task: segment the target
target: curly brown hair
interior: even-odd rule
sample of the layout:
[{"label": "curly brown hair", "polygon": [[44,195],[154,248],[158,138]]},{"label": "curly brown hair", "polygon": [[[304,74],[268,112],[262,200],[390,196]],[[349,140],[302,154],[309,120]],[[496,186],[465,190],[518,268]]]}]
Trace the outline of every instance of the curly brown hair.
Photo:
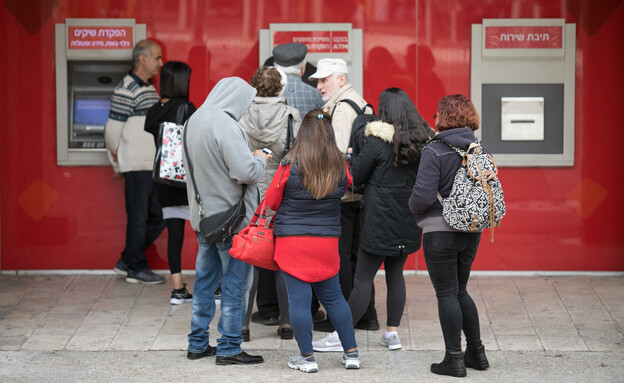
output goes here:
[{"label": "curly brown hair", "polygon": [[281,76],[277,69],[273,67],[263,66],[257,69],[254,75],[250,80],[252,86],[257,89],[257,96],[262,97],[273,97],[278,96],[282,88],[281,80]]},{"label": "curly brown hair", "polygon": [[439,132],[457,128],[468,127],[475,131],[479,129],[479,117],[472,102],[463,95],[459,94],[455,94],[453,95],[448,95],[440,99],[438,105],[436,121],[436,127]]}]

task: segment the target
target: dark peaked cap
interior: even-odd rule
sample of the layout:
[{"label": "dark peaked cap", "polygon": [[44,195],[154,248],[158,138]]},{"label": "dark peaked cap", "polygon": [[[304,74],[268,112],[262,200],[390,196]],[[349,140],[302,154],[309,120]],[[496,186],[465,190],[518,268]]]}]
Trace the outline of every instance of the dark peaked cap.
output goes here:
[{"label": "dark peaked cap", "polygon": [[293,66],[300,63],[304,60],[308,50],[305,44],[298,43],[288,43],[275,46],[272,51],[275,63],[283,67],[288,67]]}]

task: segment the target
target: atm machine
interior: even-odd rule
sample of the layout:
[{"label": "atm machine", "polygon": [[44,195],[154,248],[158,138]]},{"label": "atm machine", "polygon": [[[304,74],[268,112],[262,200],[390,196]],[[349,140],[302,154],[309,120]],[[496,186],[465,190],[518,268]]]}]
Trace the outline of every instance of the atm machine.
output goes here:
[{"label": "atm machine", "polygon": [[110,96],[115,87],[132,68],[132,49],[137,42],[146,38],[146,24],[135,24],[135,19],[67,19],[64,24],[56,24],[55,33],[57,122],[57,164],[61,166],[87,166],[110,165],[106,152],[104,137],[104,131],[110,108]]},{"label": "atm machine", "polygon": [[281,44],[295,42],[304,44],[308,47],[307,61],[315,65],[321,58],[339,58],[346,61],[349,72],[349,81],[359,94],[363,95],[363,59],[362,30],[352,28],[352,24],[348,23],[298,23],[296,24],[270,24],[269,29],[259,30],[259,60],[260,64],[264,63],[272,54],[273,47]]},{"label": "atm machine", "polygon": [[475,132],[485,145],[495,156],[497,164],[503,166],[532,166],[549,167],[574,165],[574,130],[576,29],[574,24],[566,24],[564,19],[484,19],[481,24],[472,24],[471,63],[471,99],[481,117],[481,128]]}]

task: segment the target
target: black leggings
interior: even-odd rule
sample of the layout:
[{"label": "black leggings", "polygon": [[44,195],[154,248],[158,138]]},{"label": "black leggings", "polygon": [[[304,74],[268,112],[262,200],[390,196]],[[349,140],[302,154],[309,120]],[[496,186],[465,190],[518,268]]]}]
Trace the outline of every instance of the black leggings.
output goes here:
[{"label": "black leggings", "polygon": [[403,270],[407,258],[407,254],[402,254],[399,256],[382,256],[369,253],[360,248],[358,255],[356,270],[354,278],[354,287],[349,298],[348,303],[351,310],[354,324],[356,324],[364,314],[368,306],[375,275],[383,263],[384,264],[386,276],[387,294],[387,326],[399,326],[404,310],[406,299],[406,291]]},{"label": "black leggings", "polygon": [[168,262],[171,275],[172,274],[181,273],[181,255],[184,237],[185,221],[184,219],[172,218],[165,221],[168,233],[167,254]]}]

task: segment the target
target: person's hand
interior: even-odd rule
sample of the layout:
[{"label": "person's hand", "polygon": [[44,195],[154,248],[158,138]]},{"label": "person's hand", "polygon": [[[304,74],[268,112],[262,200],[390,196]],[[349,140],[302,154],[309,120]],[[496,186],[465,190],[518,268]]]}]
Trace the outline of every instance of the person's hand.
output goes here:
[{"label": "person's hand", "polygon": [[345,156],[345,159],[348,161],[350,161],[352,157],[352,151],[353,151],[352,147],[349,147],[347,150],[347,152]]},{"label": "person's hand", "polygon": [[272,154],[267,154],[260,149],[259,149],[251,153],[255,156],[260,156],[267,160],[270,158],[272,158]]},{"label": "person's hand", "polygon": [[117,155],[117,151],[112,149],[110,149],[110,152],[114,162],[118,162]]}]

